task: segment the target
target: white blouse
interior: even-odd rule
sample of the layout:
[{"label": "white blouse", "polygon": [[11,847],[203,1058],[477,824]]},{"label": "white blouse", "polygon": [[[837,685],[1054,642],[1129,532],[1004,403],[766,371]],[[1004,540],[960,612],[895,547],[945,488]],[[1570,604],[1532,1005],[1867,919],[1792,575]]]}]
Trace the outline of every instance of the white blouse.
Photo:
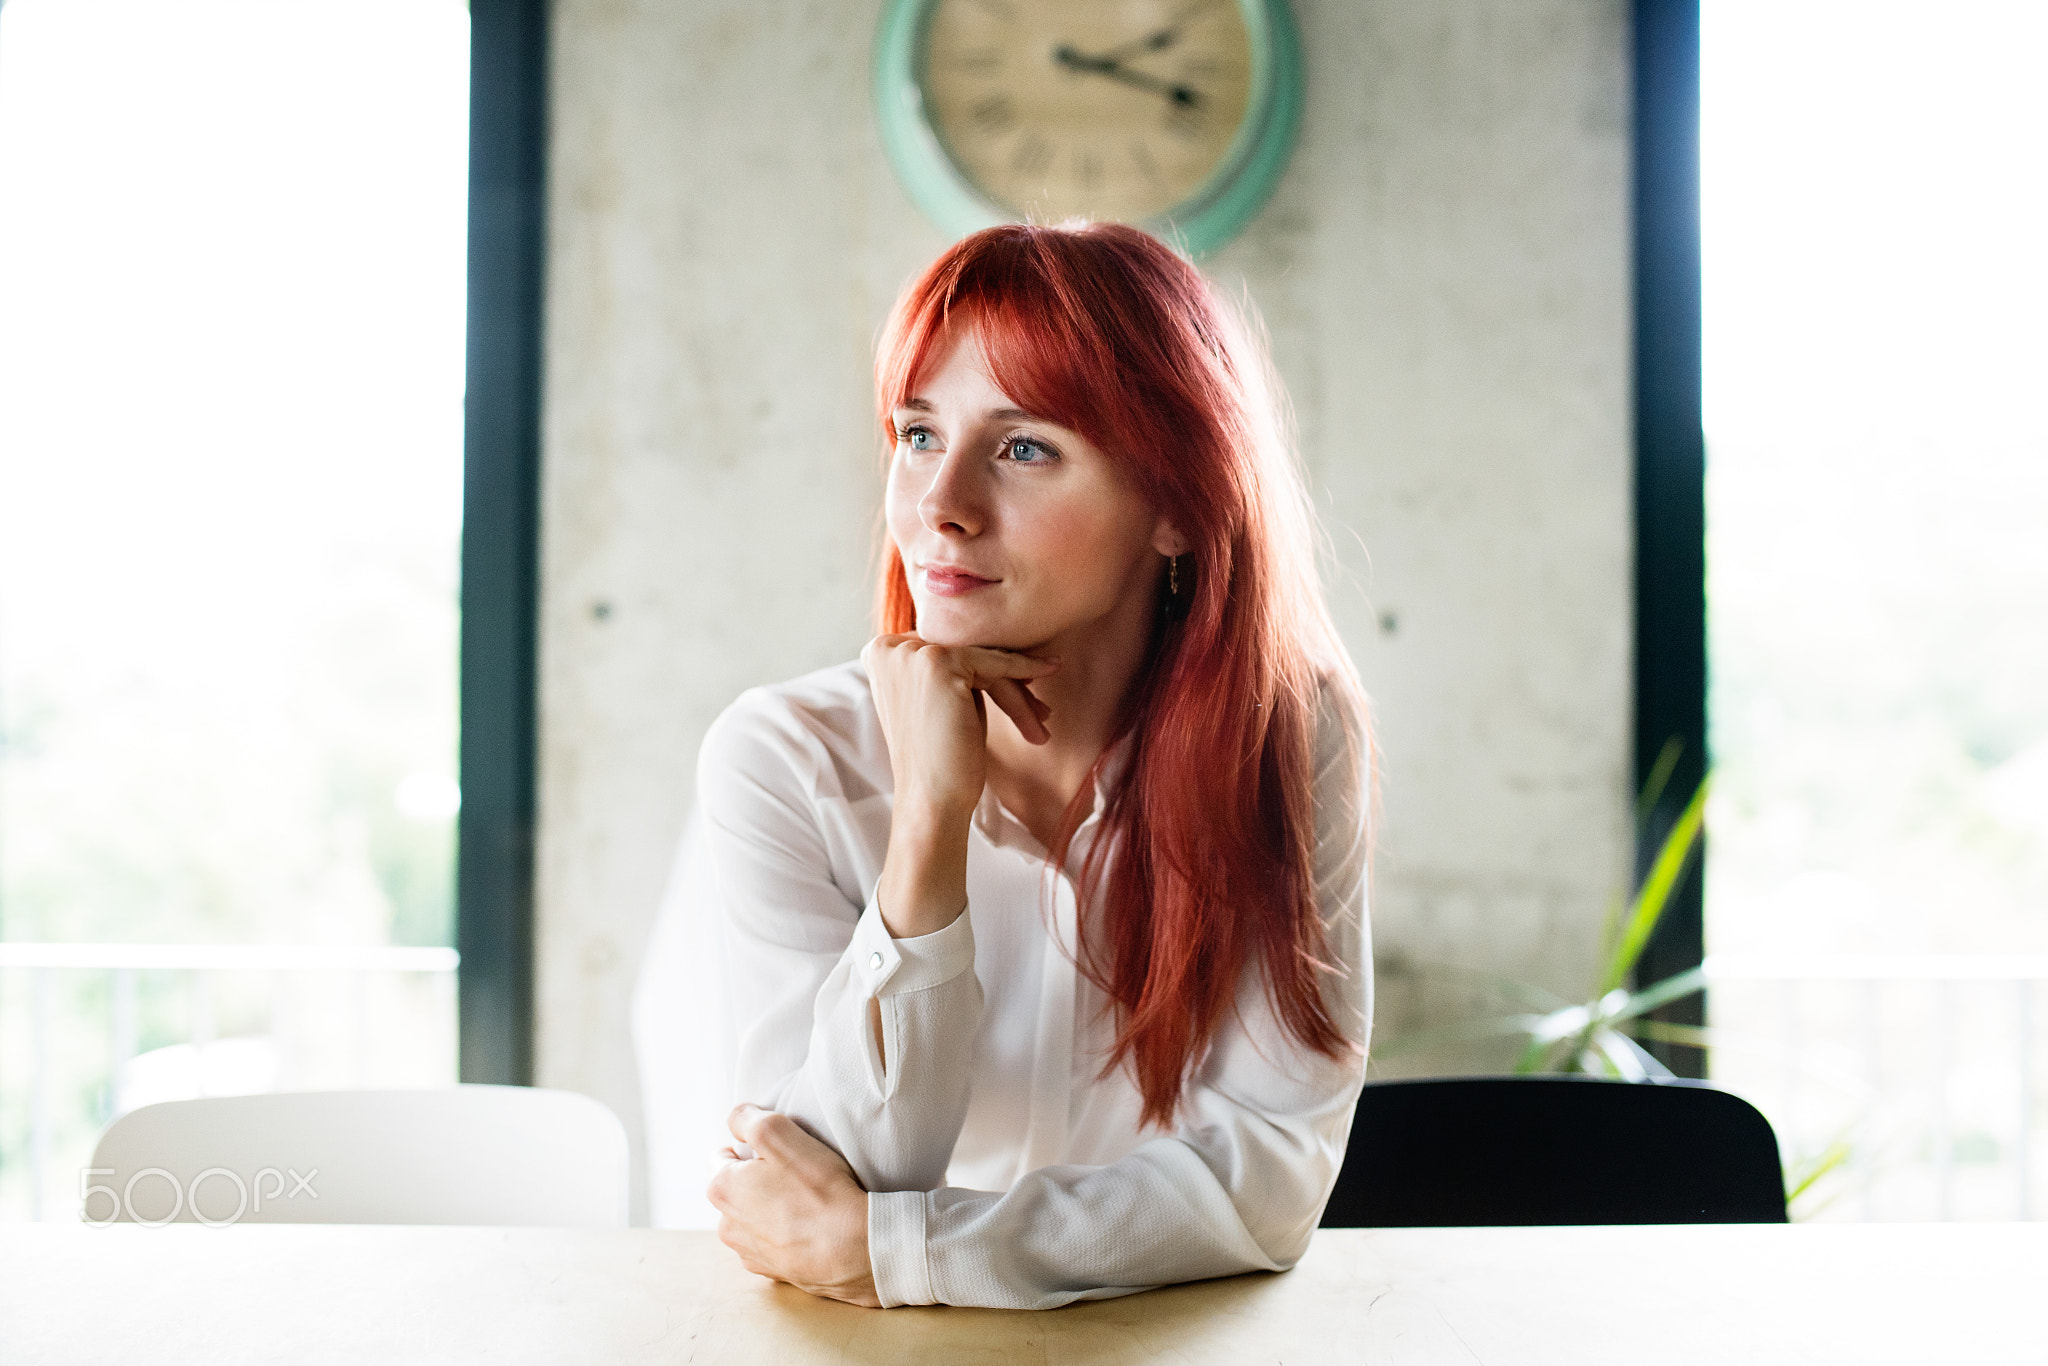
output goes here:
[{"label": "white blouse", "polygon": [[[1277,1019],[1255,968],[1194,1074],[1172,1132],[1140,1129],[1141,1096],[1127,1067],[1102,1075],[1115,1024],[1105,996],[1074,968],[1075,884],[1050,870],[1042,844],[988,791],[971,819],[965,912],[947,928],[918,938],[892,939],[872,898],[888,847],[893,783],[887,747],[862,666],[854,662],[742,695],[709,730],[699,762],[699,805],[732,1031],[734,1096],[790,1115],[842,1153],[868,1191],[869,1250],[882,1303],[1038,1308],[1255,1269],[1284,1270],[1304,1253],[1340,1166],[1363,1073],[1370,1009],[1363,777],[1327,695],[1317,734],[1317,893],[1342,976],[1334,987],[1336,1020],[1360,1051],[1333,1060],[1301,1048]],[[1075,866],[1101,827],[1102,791],[1070,854]],[[878,1002],[884,1045],[876,1051],[869,1001]],[[1101,789],[1113,786],[1122,754],[1112,754]]]}]

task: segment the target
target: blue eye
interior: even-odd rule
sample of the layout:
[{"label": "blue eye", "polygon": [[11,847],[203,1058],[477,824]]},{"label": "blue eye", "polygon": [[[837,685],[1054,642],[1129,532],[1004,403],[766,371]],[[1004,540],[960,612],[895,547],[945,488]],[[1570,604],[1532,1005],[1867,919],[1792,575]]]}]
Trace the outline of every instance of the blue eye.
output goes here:
[{"label": "blue eye", "polygon": [[935,436],[929,429],[922,427],[911,427],[898,432],[898,439],[912,450],[923,451],[932,449],[935,441]]},{"label": "blue eye", "polygon": [[1025,438],[1013,438],[1005,443],[1002,457],[1019,463],[1046,463],[1055,458],[1054,452],[1049,448],[1036,441]]}]

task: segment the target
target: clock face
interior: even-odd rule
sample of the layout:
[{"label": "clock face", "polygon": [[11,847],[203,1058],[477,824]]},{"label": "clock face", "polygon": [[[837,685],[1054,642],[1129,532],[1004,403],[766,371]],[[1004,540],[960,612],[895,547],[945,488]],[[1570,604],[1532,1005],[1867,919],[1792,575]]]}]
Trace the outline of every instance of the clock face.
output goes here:
[{"label": "clock face", "polygon": [[1049,221],[1075,215],[1131,221],[1151,220],[1192,198],[1224,164],[1247,114],[1252,88],[1252,43],[1238,0],[931,0],[918,74],[925,116],[957,169],[989,200],[1016,214]]}]

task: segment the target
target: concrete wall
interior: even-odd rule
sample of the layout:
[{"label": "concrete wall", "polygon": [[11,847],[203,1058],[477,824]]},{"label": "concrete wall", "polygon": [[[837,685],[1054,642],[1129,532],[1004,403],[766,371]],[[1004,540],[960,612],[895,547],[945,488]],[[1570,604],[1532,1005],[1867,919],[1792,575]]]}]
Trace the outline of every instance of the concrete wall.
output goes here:
[{"label": "concrete wall", "polygon": [[[1438,961],[1491,969],[1574,991],[1583,984],[1602,907],[1625,873],[1629,644],[1629,537],[1626,9],[1617,0],[1295,0],[1308,62],[1308,98],[1296,157],[1267,211],[1206,268],[1264,312],[1336,555],[1331,587],[1338,617],[1378,705],[1386,800],[1374,919],[1383,978],[1382,1037],[1423,1014],[1415,967]],[[701,731],[741,688],[850,657],[864,640],[879,485],[868,417],[870,341],[900,283],[944,245],[895,184],[868,112],[868,62],[879,0],[556,0],[546,415],[538,1031],[538,1080],[599,1095],[633,1124],[639,1110],[625,1018],[633,972],[688,803]]]}]

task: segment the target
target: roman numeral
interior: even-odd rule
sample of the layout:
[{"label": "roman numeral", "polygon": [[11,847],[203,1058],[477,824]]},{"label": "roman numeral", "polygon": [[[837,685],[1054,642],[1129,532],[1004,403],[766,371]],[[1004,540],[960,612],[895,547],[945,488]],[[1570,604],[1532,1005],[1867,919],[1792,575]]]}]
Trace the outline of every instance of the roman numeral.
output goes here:
[{"label": "roman numeral", "polygon": [[972,108],[971,112],[975,125],[986,136],[998,136],[1007,132],[1015,125],[1016,115],[1010,98],[1004,94],[996,94],[978,101]]},{"label": "roman numeral", "polygon": [[1039,135],[1033,132],[1019,144],[1011,160],[1011,166],[1014,171],[1025,174],[1038,174],[1043,172],[1051,165],[1054,148]]},{"label": "roman numeral", "polygon": [[1132,161],[1148,181],[1156,186],[1164,183],[1156,162],[1146,145],[1141,141],[1133,141],[1130,145]]}]

